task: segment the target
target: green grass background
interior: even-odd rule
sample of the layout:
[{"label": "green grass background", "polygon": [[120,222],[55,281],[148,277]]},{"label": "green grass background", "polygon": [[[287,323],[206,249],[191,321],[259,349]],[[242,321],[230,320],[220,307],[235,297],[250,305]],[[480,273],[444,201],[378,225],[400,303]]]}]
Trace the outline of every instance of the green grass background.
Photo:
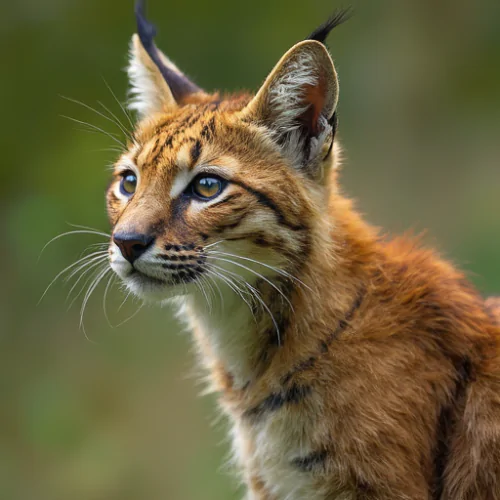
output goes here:
[{"label": "green grass background", "polygon": [[[214,399],[197,397],[200,386],[192,375],[195,362],[188,337],[168,309],[146,308],[121,328],[109,328],[102,311],[102,288],[95,293],[86,313],[87,340],[79,328],[79,300],[69,311],[65,301],[69,288],[58,282],[38,307],[37,302],[50,280],[98,237],[73,236],[56,241],[37,262],[42,246],[52,237],[69,229],[67,222],[107,229],[103,196],[114,154],[98,150],[113,145],[106,138],[82,131],[59,115],[68,115],[110,129],[110,125],[88,111],[60,98],[61,94],[94,106],[98,100],[121,113],[102,80],[103,76],[122,100],[126,94],[126,51],[134,26],[132,0],[21,0],[2,3],[0,10],[1,75],[0,80],[1,110],[0,263],[0,499],[13,500],[227,500],[241,497],[237,485],[223,466],[228,449],[224,422],[212,425],[217,416]],[[500,2],[493,0],[404,0],[357,1],[355,18],[332,34],[329,43],[341,78],[340,136],[347,152],[342,182],[368,219],[391,233],[428,229],[425,239],[466,270],[483,294],[500,293]],[[257,0],[242,3],[226,0],[178,2],[150,0],[149,10],[160,29],[158,44],[197,82],[208,89],[256,89],[281,55],[322,21],[340,3],[328,0]],[[116,324],[135,311],[137,304],[129,300],[119,312],[120,293],[112,292],[109,302],[110,317]]]}]

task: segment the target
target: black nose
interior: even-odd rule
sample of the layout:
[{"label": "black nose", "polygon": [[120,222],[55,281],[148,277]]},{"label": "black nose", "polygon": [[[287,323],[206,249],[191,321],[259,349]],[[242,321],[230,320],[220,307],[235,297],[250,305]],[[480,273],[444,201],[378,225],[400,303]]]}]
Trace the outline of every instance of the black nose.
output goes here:
[{"label": "black nose", "polygon": [[118,233],[113,236],[113,241],[119,248],[124,258],[128,260],[131,264],[145,252],[154,242],[154,237],[148,235],[133,233]]}]

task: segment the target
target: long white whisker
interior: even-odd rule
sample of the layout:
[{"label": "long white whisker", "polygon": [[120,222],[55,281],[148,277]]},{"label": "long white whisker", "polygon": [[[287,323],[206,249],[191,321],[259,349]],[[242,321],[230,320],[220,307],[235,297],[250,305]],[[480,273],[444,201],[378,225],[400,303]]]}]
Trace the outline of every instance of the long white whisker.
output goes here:
[{"label": "long white whisker", "polygon": [[215,299],[215,291],[212,285],[213,284],[212,280],[210,280],[209,276],[204,276],[202,275],[201,277],[202,281],[206,283],[210,291],[210,296]]},{"label": "long white whisker", "polygon": [[[249,308],[256,323],[257,321],[254,314],[252,305],[247,301],[243,295],[245,291],[240,289],[234,282],[234,281],[225,274],[229,272],[223,268],[212,264],[210,270],[213,274],[226,283],[231,290],[238,295]],[[245,285],[247,284],[238,274],[232,273],[233,275],[242,280]],[[213,268],[217,269],[219,271],[215,271]],[[251,293],[250,296],[254,296]]]},{"label": "long white whisker", "polygon": [[89,234],[101,236],[106,236],[104,237],[108,238],[111,236],[104,233],[101,233],[96,231],[85,229],[87,230],[83,230],[71,231],[63,233],[53,238],[47,243],[45,244],[40,253],[37,262],[39,261],[44,251],[50,244],[63,237],[71,235],[80,234]]},{"label": "long white whisker", "polygon": [[[108,264],[103,261],[99,261],[83,269],[83,271],[71,288],[67,296],[67,301],[69,300],[73,291],[77,286],[80,281],[94,269],[99,268],[96,272],[100,272],[100,270],[105,268]],[[75,296],[71,301],[68,307],[68,311],[81,294],[85,288],[89,281],[95,277],[95,273],[94,275],[88,278],[84,283],[81,289]]]},{"label": "long white whisker", "polygon": [[144,300],[142,303],[134,313],[121,322],[116,325],[115,328],[118,328],[126,323],[132,319],[142,310],[145,305],[145,304]]},{"label": "long white whisker", "polygon": [[119,100],[109,84],[108,83],[103,76],[103,81],[109,91],[117,103],[128,120],[132,129],[134,129],[134,124],[129,114],[126,109],[123,105]]},{"label": "long white whisker", "polygon": [[204,282],[199,279],[194,282],[194,283],[197,288],[201,291],[204,296],[206,301],[209,308],[209,314],[211,314],[212,310],[212,304],[207,294],[203,285]]},{"label": "long white whisker", "polygon": [[117,311],[118,313],[121,310],[127,301],[132,292],[133,291],[129,290],[124,299],[118,308]]},{"label": "long white whisker", "polygon": [[214,259],[220,261],[224,261],[247,270],[266,282],[275,289],[288,304],[293,312],[294,310],[293,306],[290,300],[286,296],[281,289],[264,276],[252,269],[242,264],[232,261],[233,260],[217,257],[213,257],[207,256],[207,259]]},{"label": "long white whisker", "polygon": [[[100,252],[95,252],[96,256],[83,262],[66,277],[64,279],[65,282],[67,282],[82,270],[86,268],[90,264],[92,264],[97,261],[98,264],[102,262],[103,264],[107,259],[107,251],[98,251]],[[94,254],[89,254],[88,258],[89,257]]]},{"label": "long white whisker", "polygon": [[102,236],[109,237],[112,235],[109,233],[104,232],[98,229],[83,225],[70,223],[68,222],[67,224],[72,227],[80,229],[91,230],[89,231],[94,231],[94,234],[98,234]]},{"label": "long white whisker", "polygon": [[100,101],[97,101],[98,104],[113,117],[114,121],[114,122],[120,129],[127,138],[132,141],[134,139],[133,138],[130,131],[126,128],[118,117],[106,106]]},{"label": "long white whisker", "polygon": [[112,123],[119,128],[126,137],[129,138],[130,134],[128,130],[123,127],[123,125],[117,117],[100,102],[98,100],[98,104],[102,106],[113,118],[103,113],[91,106],[78,100],[61,95],[60,97],[68,101],[81,106],[93,112],[99,116],[103,118]]},{"label": "long white whisker", "polygon": [[221,243],[225,241],[226,240],[220,240],[218,241],[205,246],[204,247],[205,250]]},{"label": "long white whisker", "polygon": [[126,318],[122,321],[121,321],[113,328],[118,328],[121,326],[122,326],[133,318],[135,318],[146,304],[146,302],[142,301],[142,304],[137,308],[135,312],[131,314],[128,318]]},{"label": "long white whisker", "polygon": [[79,259],[74,263],[68,266],[56,275],[55,277],[50,283],[45,290],[38,302],[39,305],[48,291],[57,280],[60,277],[70,270],[82,263],[84,260],[89,259],[96,255],[100,254],[100,252],[95,252]]},{"label": "long white whisker", "polygon": [[103,296],[103,303],[102,301],[103,308],[103,312],[106,320],[108,324],[111,328],[114,328],[109,318],[108,312],[107,309],[107,300],[108,292],[110,288],[114,283],[116,279],[116,275],[112,274],[109,279],[106,286]]},{"label": "long white whisker", "polygon": [[84,315],[87,304],[90,297],[101,281],[111,269],[107,266],[104,270],[99,273],[90,286],[85,295],[82,305],[80,313],[80,327],[83,328]]},{"label": "long white whisker", "polygon": [[223,255],[248,261],[265,267],[281,275],[297,282],[310,290],[308,291],[314,292],[311,288],[302,281],[289,273],[288,272],[270,265],[264,263],[248,257],[244,257],[239,255],[234,254],[215,250],[207,253],[214,255]]},{"label": "long white whisker", "polygon": [[126,144],[125,144],[121,141],[120,141],[116,135],[108,132],[94,125],[65,115],[61,115],[61,117],[90,128],[91,131],[93,131],[101,133],[109,138],[121,146],[121,147],[126,148]]},{"label": "long white whisker", "polygon": [[210,277],[210,269],[208,269],[208,274],[207,279],[208,281],[213,283],[217,290],[221,301],[222,306],[222,310],[224,307],[224,298],[222,294],[221,290],[216,280],[211,280]]},{"label": "long white whisker", "polygon": [[252,296],[257,300],[266,311],[269,315],[277,332],[278,344],[281,345],[280,334],[279,328],[274,316],[267,305],[265,303],[260,295],[259,291],[247,282],[238,274],[227,270],[218,266],[211,265],[230,274],[242,280],[244,285],[252,292]]}]

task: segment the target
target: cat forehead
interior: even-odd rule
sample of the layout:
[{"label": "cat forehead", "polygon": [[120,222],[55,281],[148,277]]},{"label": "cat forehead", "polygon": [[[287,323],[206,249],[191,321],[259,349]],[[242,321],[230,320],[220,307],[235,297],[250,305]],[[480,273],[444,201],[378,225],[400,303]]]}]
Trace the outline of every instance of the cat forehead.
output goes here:
[{"label": "cat forehead", "polygon": [[135,140],[126,154],[127,161],[142,170],[147,168],[157,172],[161,169],[175,167],[190,169],[198,164],[211,162],[224,158],[224,162],[234,165],[234,161],[227,161],[231,158],[241,158],[243,162],[247,156],[254,156],[257,149],[264,151],[266,141],[259,134],[255,134],[255,127],[241,119],[235,114],[244,107],[249,98],[240,98],[236,101],[223,101],[202,106],[196,105],[185,106],[173,112],[156,115],[138,123],[134,136]]},{"label": "cat forehead", "polygon": [[241,110],[252,96],[238,96],[221,101],[215,100],[207,104],[189,104],[168,113],[159,113],[138,123],[134,135],[136,139],[136,152],[153,147],[162,146],[163,151],[180,149],[184,144],[198,140],[203,143],[207,143],[216,139],[217,130],[226,128],[230,124],[234,124],[232,117],[234,113]]}]

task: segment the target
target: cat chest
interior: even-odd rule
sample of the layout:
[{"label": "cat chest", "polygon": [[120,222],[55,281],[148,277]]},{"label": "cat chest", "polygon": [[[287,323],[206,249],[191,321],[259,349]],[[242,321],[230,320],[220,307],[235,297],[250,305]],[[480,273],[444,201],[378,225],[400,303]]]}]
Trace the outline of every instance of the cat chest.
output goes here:
[{"label": "cat chest", "polygon": [[356,498],[345,491],[336,493],[335,483],[342,484],[341,478],[335,478],[330,457],[322,446],[317,444],[322,439],[317,435],[323,431],[317,423],[293,411],[285,411],[270,415],[261,415],[252,419],[240,419],[235,423],[233,431],[233,445],[235,454],[247,477],[257,479],[262,483],[273,499],[302,500],[323,500],[327,498],[341,498],[347,500]]}]

